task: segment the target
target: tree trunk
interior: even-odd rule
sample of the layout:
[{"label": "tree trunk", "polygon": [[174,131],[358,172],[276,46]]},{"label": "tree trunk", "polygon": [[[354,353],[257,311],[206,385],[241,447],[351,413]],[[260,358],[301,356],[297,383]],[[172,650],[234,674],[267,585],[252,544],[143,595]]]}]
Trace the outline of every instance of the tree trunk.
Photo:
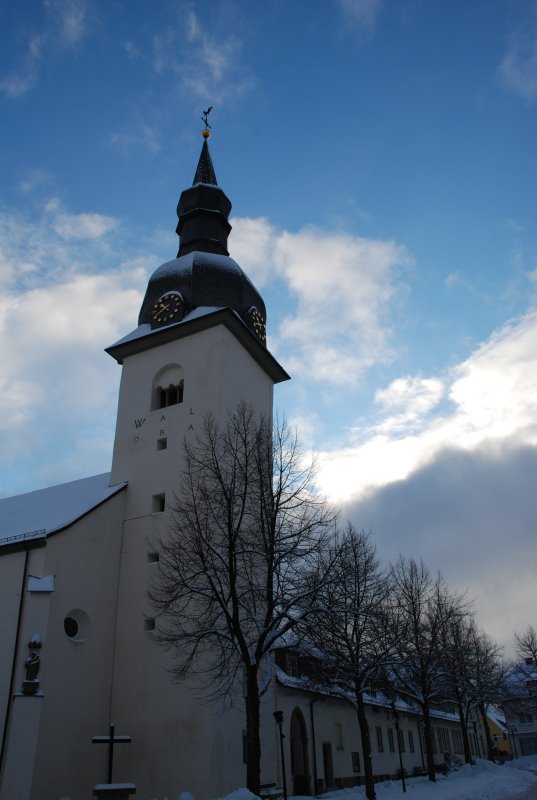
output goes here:
[{"label": "tree trunk", "polygon": [[461,700],[459,699],[457,703],[462,737],[465,763],[469,764],[473,763],[471,752],[466,718]]},{"label": "tree trunk", "polygon": [[487,756],[490,761],[495,761],[494,754],[494,749],[489,726],[487,716],[484,705],[480,703],[479,710],[484,728],[485,732],[486,743],[487,749]]},{"label": "tree trunk", "polygon": [[428,777],[430,781],[436,782],[436,775],[434,761],[433,734],[430,716],[429,706],[428,702],[424,702],[422,706],[423,713],[424,733],[427,767]]},{"label": "tree trunk", "polygon": [[360,732],[364,765],[365,785],[365,793],[368,800],[375,800],[376,796],[375,792],[371,753],[371,748],[370,733],[362,694],[360,690],[360,683],[357,681],[355,694],[357,714]]},{"label": "tree trunk", "polygon": [[246,742],[247,774],[246,781],[247,787],[253,794],[260,795],[260,768],[261,756],[260,733],[260,701],[256,666],[248,666],[246,670]]}]

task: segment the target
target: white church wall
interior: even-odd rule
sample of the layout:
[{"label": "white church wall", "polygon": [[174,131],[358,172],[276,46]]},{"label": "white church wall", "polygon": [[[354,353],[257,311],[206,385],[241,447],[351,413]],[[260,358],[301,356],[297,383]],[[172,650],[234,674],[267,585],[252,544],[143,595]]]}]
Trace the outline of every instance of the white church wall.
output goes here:
[{"label": "white church wall", "polygon": [[[195,436],[205,415],[211,411],[220,422],[224,422],[226,413],[235,409],[240,401],[251,404],[262,414],[270,417],[272,413],[272,381],[230,332],[220,324],[187,337],[173,341],[126,358],[123,365],[119,399],[111,484],[129,481],[128,518],[151,514],[151,499],[153,495],[174,490],[179,476],[182,447],[185,436]],[[151,395],[154,377],[168,365],[180,365],[184,376],[184,402],[151,411]],[[167,449],[159,449],[158,441],[165,436]]]},{"label": "white church wall", "polygon": [[[39,677],[41,697],[16,698],[12,711],[10,742],[6,764],[6,778],[2,787],[1,800],[47,800],[59,796],[83,797],[90,795],[93,785],[105,778],[106,751],[91,744],[92,736],[107,732],[110,718],[111,669],[114,651],[115,608],[124,498],[121,492],[65,530],[49,538],[46,546],[37,553],[42,561],[39,571],[30,559],[28,572],[38,576],[55,575],[54,591],[49,593],[31,592],[26,596],[17,667],[17,690],[23,677],[27,640],[36,633],[42,641]],[[64,627],[65,616],[73,614],[82,621],[81,627],[75,639],[67,637]],[[19,785],[14,795],[11,775],[25,776],[32,775],[31,788]],[[37,726],[39,739],[35,749],[35,760],[31,758],[29,734]]]}]

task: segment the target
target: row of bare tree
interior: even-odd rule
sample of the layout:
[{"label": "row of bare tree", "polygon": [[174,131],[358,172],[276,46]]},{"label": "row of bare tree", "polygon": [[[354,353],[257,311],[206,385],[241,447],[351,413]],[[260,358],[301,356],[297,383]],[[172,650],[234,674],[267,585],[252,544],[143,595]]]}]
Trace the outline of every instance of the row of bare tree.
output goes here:
[{"label": "row of bare tree", "polygon": [[460,717],[466,760],[471,761],[468,732],[468,718],[499,698],[503,676],[498,647],[477,626],[465,596],[451,591],[440,575],[433,576],[423,563],[401,556],[393,566],[380,565],[371,537],[349,525],[341,530],[337,512],[317,493],[313,466],[306,462],[295,434],[282,422],[260,421],[250,407],[241,404],[222,427],[209,415],[195,440],[185,444],[183,473],[180,477],[169,529],[154,543],[160,554],[157,576],[149,592],[158,616],[158,641],[172,652],[176,678],[196,676],[207,697],[226,699],[245,681],[248,789],[260,794],[260,701],[272,675],[272,650],[290,639],[320,665],[314,680],[323,682],[325,689],[349,698],[355,705],[361,735],[367,798],[375,796],[365,695],[373,690],[382,690],[394,705],[402,697],[421,712],[429,777],[434,781],[432,707],[456,707]]}]

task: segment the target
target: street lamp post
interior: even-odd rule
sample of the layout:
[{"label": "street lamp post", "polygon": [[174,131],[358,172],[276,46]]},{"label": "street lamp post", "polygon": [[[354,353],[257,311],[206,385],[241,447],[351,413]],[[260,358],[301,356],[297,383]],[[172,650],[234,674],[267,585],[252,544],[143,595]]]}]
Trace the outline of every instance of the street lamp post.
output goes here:
[{"label": "street lamp post", "polygon": [[273,713],[276,722],[279,728],[280,746],[282,768],[283,788],[283,792],[284,800],[288,800],[286,778],[286,774],[284,750],[284,738],[285,738],[282,727],[283,725],[283,711],[278,710]]}]

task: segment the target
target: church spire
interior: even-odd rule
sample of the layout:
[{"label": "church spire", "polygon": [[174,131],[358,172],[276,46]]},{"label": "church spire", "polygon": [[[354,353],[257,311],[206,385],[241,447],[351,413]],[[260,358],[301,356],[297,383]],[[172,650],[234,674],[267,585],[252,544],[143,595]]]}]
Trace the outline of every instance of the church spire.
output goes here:
[{"label": "church spire", "polygon": [[[207,142],[208,137],[204,137],[204,141],[203,145],[193,182],[192,186],[201,183],[217,186],[217,180],[212,161]],[[205,132],[209,133],[209,131],[203,131]]]},{"label": "church spire", "polygon": [[228,219],[231,209],[231,203],[223,191],[218,185],[207,141],[211,134],[206,118],[211,108],[204,115],[205,127],[202,134],[204,140],[192,187],[182,192],[177,208],[178,223],[176,231],[180,238],[179,257],[195,251],[218,254],[228,256],[227,241],[231,228]]}]

